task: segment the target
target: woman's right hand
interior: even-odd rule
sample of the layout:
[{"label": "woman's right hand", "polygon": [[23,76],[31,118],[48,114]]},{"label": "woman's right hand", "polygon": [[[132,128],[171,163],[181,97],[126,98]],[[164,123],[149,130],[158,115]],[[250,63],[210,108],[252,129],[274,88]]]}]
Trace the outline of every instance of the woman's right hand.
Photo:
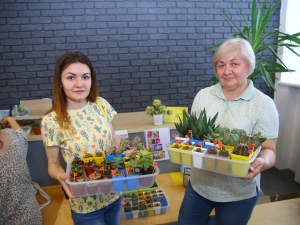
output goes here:
[{"label": "woman's right hand", "polygon": [[57,178],[57,179],[61,184],[66,193],[69,197],[70,198],[76,198],[73,194],[71,190],[70,185],[68,185],[65,181],[67,178],[67,174],[65,173],[58,173]]}]

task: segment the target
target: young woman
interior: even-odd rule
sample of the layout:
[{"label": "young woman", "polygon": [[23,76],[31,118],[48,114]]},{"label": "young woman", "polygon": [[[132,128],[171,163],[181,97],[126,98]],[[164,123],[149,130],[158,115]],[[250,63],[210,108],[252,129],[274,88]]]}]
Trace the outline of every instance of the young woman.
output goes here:
[{"label": "young woman", "polygon": [[2,121],[3,128],[7,123],[12,127],[0,130],[0,224],[42,224],[42,216],[35,196],[37,192],[31,183],[31,181],[26,159],[28,150],[28,145],[27,138],[25,133],[14,119],[10,117],[4,117]]},{"label": "young woman", "polygon": [[[64,170],[61,166],[59,156],[59,150],[67,163],[68,159],[76,153],[83,154],[83,151],[90,153],[107,150],[110,145],[119,146],[119,141],[114,133],[111,121],[117,114],[111,105],[104,99],[97,97],[97,83],[96,74],[88,57],[80,52],[68,52],[60,57],[56,62],[55,67],[53,85],[54,107],[43,117],[42,124],[42,136],[48,160],[48,171],[50,176],[59,181],[70,198],[70,207],[74,224],[109,224],[111,225],[120,224],[121,205],[120,200],[121,193],[109,193],[111,194],[89,196],[88,198],[76,198],[72,193],[69,185],[65,182],[67,176]],[[106,115],[103,114],[96,102],[97,98],[99,99]]]}]

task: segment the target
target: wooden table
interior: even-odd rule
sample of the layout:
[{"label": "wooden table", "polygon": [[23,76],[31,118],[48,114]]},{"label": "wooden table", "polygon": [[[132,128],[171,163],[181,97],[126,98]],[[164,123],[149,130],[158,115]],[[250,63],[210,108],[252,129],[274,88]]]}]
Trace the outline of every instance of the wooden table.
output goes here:
[{"label": "wooden table", "polygon": [[[294,199],[275,202],[270,202],[269,196],[265,196],[259,198],[258,202],[254,209],[253,213],[248,225],[270,225],[268,224],[277,225],[300,225],[300,198]],[[155,177],[160,187],[164,189],[168,198],[170,205],[166,214],[141,218],[136,219],[126,220],[121,219],[121,225],[154,225],[176,223],[178,218],[180,208],[185,192],[184,186],[175,186],[169,174],[160,174]],[[68,200],[64,199],[61,205],[55,224],[58,225],[65,224],[63,225],[73,224]],[[211,216],[214,216],[214,210],[211,214]]]}]

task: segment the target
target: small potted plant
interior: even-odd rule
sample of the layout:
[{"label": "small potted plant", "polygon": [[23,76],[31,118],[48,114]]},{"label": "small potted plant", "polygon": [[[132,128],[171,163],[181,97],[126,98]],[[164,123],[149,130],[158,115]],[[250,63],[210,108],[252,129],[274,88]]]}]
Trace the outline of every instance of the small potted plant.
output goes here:
[{"label": "small potted plant", "polygon": [[132,219],[132,215],[131,211],[132,213],[131,203],[130,202],[126,202],[124,206],[124,209],[126,220],[128,220]]},{"label": "small potted plant", "polygon": [[138,205],[134,205],[133,204],[132,209],[133,218],[138,218],[139,213],[139,209]]},{"label": "small potted plant", "polygon": [[32,125],[32,129],[33,129],[35,135],[40,135],[41,134],[41,130],[40,123],[36,122],[35,121]]},{"label": "small potted plant", "polygon": [[218,159],[218,170],[220,173],[227,174],[228,170],[229,163],[230,158],[230,154],[228,150],[226,150],[224,145],[220,146],[219,144],[220,149],[221,149],[218,154],[220,158],[221,158],[223,159]]},{"label": "small potted plant", "polygon": [[94,172],[93,166],[95,165],[90,161],[86,163],[85,162],[84,167],[85,171],[87,176],[90,177],[88,176]]},{"label": "small potted plant", "polygon": [[82,165],[83,167],[84,163],[82,159],[81,161],[81,158],[80,158],[78,153],[76,153],[75,152],[74,157],[71,164],[74,165]]},{"label": "small potted plant", "polygon": [[110,191],[112,183],[113,182],[108,180],[112,178],[109,178],[105,177],[102,175],[104,178],[102,179],[108,182],[101,182],[100,184],[100,188],[102,192],[106,194],[106,193],[110,193],[114,191]]},{"label": "small potted plant", "polygon": [[176,143],[172,144],[170,147],[171,151],[168,151],[172,154],[170,154],[170,158],[171,162],[179,164],[181,164],[181,155],[179,149],[180,149],[184,146],[183,145]]},{"label": "small potted plant", "polygon": [[142,218],[140,217],[145,217],[146,216],[147,208],[145,204],[139,204],[139,217]]},{"label": "small potted plant", "polygon": [[[97,192],[98,187],[98,183],[96,182],[92,182],[94,183],[88,183],[86,184],[88,193],[91,194],[96,194]],[[89,175],[89,181],[91,181],[100,180],[101,178],[101,174],[100,174],[96,172],[95,172]]]},{"label": "small potted plant", "polygon": [[161,214],[165,214],[166,213],[168,208],[168,204],[167,201],[162,201],[161,204]]},{"label": "small potted plant", "polygon": [[126,180],[122,179],[118,179],[120,178],[124,178],[125,176],[125,174],[123,170],[117,170],[119,171],[113,170],[111,172],[113,180],[114,188],[116,192],[119,191],[123,191],[124,187],[124,181]]},{"label": "small potted plant", "polygon": [[162,105],[160,100],[156,99],[153,102],[153,106],[148,106],[146,109],[147,114],[149,114],[154,117],[154,125],[162,125],[163,123],[163,115],[166,111],[166,107]]},{"label": "small potted plant", "polygon": [[155,214],[158,215],[161,213],[161,206],[160,202],[155,202],[154,204]]},{"label": "small potted plant", "polygon": [[154,214],[154,207],[153,203],[147,203],[146,206],[148,210],[148,214],[149,216],[153,216]]},{"label": "small potted plant", "polygon": [[[205,160],[206,170],[214,171],[215,169],[214,170],[215,166],[215,158],[207,157],[205,157]],[[211,155],[216,155],[217,153],[217,149],[214,147],[208,147],[206,154]]]},{"label": "small potted plant", "polygon": [[[84,193],[84,189],[85,185],[81,184],[75,184],[77,185],[72,185],[71,188],[72,192],[75,197],[82,197]],[[79,178],[81,179],[75,179],[77,180],[72,182],[78,182],[80,183],[85,181],[85,179],[83,178]]]},{"label": "small potted plant", "polygon": [[[205,149],[204,149],[200,147],[196,147],[196,148],[192,150],[192,154],[193,158],[194,167],[202,169],[204,158]],[[202,143],[200,142],[198,143],[201,143],[201,147],[202,145]]]}]

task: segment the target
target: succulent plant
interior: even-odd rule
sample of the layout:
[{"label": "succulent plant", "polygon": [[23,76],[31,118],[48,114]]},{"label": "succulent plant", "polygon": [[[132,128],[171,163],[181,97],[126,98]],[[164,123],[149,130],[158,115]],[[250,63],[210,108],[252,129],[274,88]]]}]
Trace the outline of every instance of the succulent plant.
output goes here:
[{"label": "succulent plant", "polygon": [[183,110],[182,121],[180,117],[179,116],[179,121],[181,122],[177,123],[174,123],[176,128],[178,132],[181,137],[185,137],[185,135],[190,135],[188,131],[192,129],[191,124],[190,122],[189,124],[190,117],[185,110]]},{"label": "succulent plant", "polygon": [[224,157],[228,157],[229,155],[228,149],[227,151],[225,148],[225,146],[222,146],[220,152],[219,150],[219,155]]},{"label": "succulent plant", "polygon": [[92,158],[93,157],[91,153],[86,153],[84,156],[84,158]]},{"label": "succulent plant", "polygon": [[210,147],[208,147],[207,152],[210,154],[216,155],[217,153],[217,152],[216,148]]},{"label": "succulent plant", "polygon": [[139,143],[143,142],[142,141],[142,139],[140,137],[136,136],[132,141],[132,146],[137,147]]},{"label": "succulent plant", "polygon": [[245,130],[241,129],[233,129],[231,132],[231,133],[236,134],[240,137],[244,135],[247,135],[247,132]]},{"label": "succulent plant", "polygon": [[207,137],[207,135],[213,136],[216,129],[217,128],[215,124],[218,114],[218,112],[211,120],[210,117],[207,121],[207,117],[205,107],[203,110],[202,109],[198,118],[197,119],[196,114],[190,116],[189,122],[191,122],[192,129],[192,133],[194,137],[194,139],[201,140]]},{"label": "succulent plant", "polygon": [[99,151],[100,152],[96,152],[96,157],[100,157],[103,156],[103,153]]},{"label": "succulent plant", "polygon": [[230,131],[230,129],[224,126],[220,126],[216,128],[215,133],[215,134],[222,135],[225,133],[229,133]]},{"label": "succulent plant", "polygon": [[235,144],[237,144],[239,140],[239,136],[236,134],[234,134],[230,132],[231,133],[227,133],[226,136],[224,133],[224,138],[222,138],[222,143],[226,145],[235,146],[237,145]]},{"label": "succulent plant", "polygon": [[109,156],[110,155],[115,155],[115,147],[114,146],[110,146],[106,154]]}]

